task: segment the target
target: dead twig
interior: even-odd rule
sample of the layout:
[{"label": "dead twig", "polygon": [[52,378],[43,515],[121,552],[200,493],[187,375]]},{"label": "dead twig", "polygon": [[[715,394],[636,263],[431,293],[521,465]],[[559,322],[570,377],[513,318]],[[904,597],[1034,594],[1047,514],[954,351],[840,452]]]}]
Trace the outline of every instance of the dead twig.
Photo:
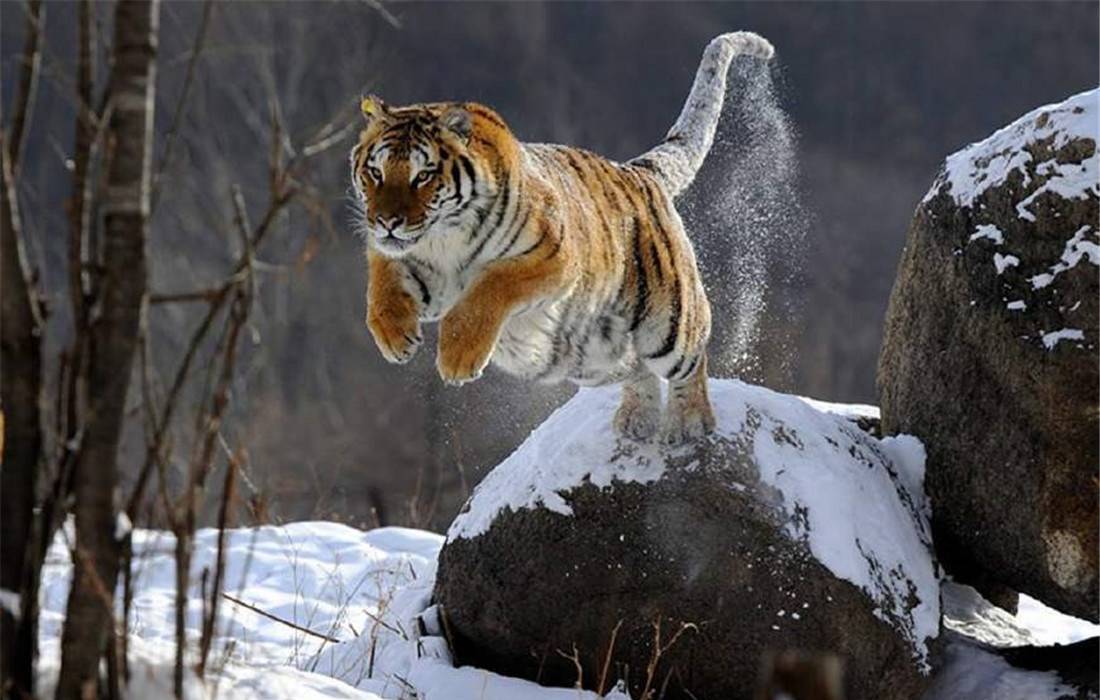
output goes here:
[{"label": "dead twig", "polygon": [[320,633],[275,615],[243,601],[227,593],[222,592],[221,596],[233,603],[258,614],[266,618],[279,623],[313,637],[324,640],[329,643],[339,644],[344,642],[342,640]]},{"label": "dead twig", "polygon": [[604,696],[606,689],[606,683],[618,633],[623,623],[621,618],[613,629],[610,638],[607,651],[605,656],[596,690],[599,695]]},{"label": "dead twig", "polygon": [[567,654],[559,649],[555,652],[560,656],[573,662],[576,674],[576,679],[574,687],[579,690],[583,688],[583,668],[580,660],[580,656],[575,642],[572,645],[572,654]]},{"label": "dead twig", "polygon": [[218,517],[218,542],[213,581],[209,598],[209,609],[203,621],[203,627],[200,639],[200,654],[197,672],[200,677],[204,677],[208,657],[214,634],[214,629],[218,611],[218,604],[223,583],[226,559],[226,532],[229,522],[232,504],[235,500],[236,481],[239,459],[235,456],[227,460],[226,471]]},{"label": "dead twig", "polygon": [[205,0],[202,15],[188,63],[180,98],[173,113],[169,128],[166,133],[164,150],[153,179],[152,186],[150,208],[151,213],[156,209],[163,177],[170,163],[180,124],[188,100],[195,75],[198,61],[202,53],[214,5],[214,0]]},{"label": "dead twig", "polygon": [[684,633],[689,630],[698,631],[698,627],[695,623],[681,622],[680,626],[670,639],[662,646],[661,639],[662,635],[661,626],[661,619],[659,615],[654,621],[654,640],[653,651],[646,669],[646,681],[639,700],[651,700],[654,695],[653,684],[661,658],[673,647]]}]

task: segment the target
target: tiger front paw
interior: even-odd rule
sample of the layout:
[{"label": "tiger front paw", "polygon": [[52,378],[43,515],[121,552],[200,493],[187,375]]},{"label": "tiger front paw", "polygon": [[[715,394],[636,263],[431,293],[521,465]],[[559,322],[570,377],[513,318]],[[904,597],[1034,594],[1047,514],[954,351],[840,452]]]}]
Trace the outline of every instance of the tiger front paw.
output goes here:
[{"label": "tiger front paw", "polygon": [[440,322],[439,345],[437,357],[437,369],[440,376],[446,383],[457,386],[478,379],[490,361],[495,343],[496,330],[488,320],[477,315],[451,312]]},{"label": "tiger front paw", "polygon": [[369,313],[367,320],[367,325],[383,357],[390,363],[403,364],[412,359],[423,340],[419,322],[413,314],[402,317],[389,316],[379,313]]}]

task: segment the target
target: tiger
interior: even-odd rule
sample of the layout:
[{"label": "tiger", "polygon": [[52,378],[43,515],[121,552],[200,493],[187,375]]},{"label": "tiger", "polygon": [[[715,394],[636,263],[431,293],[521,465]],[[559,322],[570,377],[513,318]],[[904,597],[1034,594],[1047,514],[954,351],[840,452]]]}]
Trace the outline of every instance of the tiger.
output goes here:
[{"label": "tiger", "polygon": [[[423,342],[422,323],[438,322],[436,367],[442,380],[455,386],[478,379],[490,362],[507,373],[546,384],[567,381],[582,386],[622,383],[622,396],[612,424],[618,434],[639,442],[655,438],[675,446],[711,433],[716,419],[707,393],[707,345],[711,328],[711,311],[691,244],[673,200],[691,184],[713,142],[725,94],[727,69],[737,55],[768,61],[775,52],[769,41],[748,31],[718,35],[707,45],[683,110],[661,144],[623,164],[572,146],[520,142],[498,112],[476,102],[436,102],[394,107],[371,95],[360,102],[365,125],[350,155],[352,182],[360,210],[359,231],[367,243],[367,327],[384,359],[392,363],[408,363]],[[662,413],[662,378],[668,382],[667,400]]]}]

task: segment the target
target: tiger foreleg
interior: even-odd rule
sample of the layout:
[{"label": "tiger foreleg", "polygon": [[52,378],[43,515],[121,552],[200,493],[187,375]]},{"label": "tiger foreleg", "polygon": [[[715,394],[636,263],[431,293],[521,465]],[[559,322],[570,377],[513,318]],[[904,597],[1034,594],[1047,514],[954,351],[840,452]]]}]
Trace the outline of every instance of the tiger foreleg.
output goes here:
[{"label": "tiger foreleg", "polygon": [[662,440],[665,444],[678,445],[699,438],[715,429],[716,423],[707,388],[706,354],[702,354],[692,373],[684,378],[670,378],[667,404],[662,431]]},{"label": "tiger foreleg", "polygon": [[623,383],[621,403],[615,415],[613,424],[619,434],[638,441],[647,440],[655,434],[660,426],[661,414],[661,402],[660,381],[657,376],[643,367],[639,367],[638,373]]},{"label": "tiger foreleg", "polygon": [[516,258],[497,261],[489,265],[468,289],[462,298],[446,314],[440,322],[437,368],[442,379],[448,383],[458,385],[477,379],[489,363],[504,324],[514,310],[538,299],[553,295],[562,289],[564,265],[561,256],[541,257],[542,247],[534,249],[532,258]]},{"label": "tiger foreleg", "polygon": [[500,301],[488,298],[474,299],[467,298],[461,301],[444,316],[439,327],[439,343],[437,357],[437,369],[440,376],[447,384],[459,385],[479,378],[490,360],[507,313]]},{"label": "tiger foreleg", "polygon": [[402,364],[409,361],[415,354],[422,341],[422,335],[418,318],[419,308],[418,302],[405,288],[403,281],[404,274],[400,262],[389,259],[372,250],[368,250],[367,325],[382,355],[388,362]]}]

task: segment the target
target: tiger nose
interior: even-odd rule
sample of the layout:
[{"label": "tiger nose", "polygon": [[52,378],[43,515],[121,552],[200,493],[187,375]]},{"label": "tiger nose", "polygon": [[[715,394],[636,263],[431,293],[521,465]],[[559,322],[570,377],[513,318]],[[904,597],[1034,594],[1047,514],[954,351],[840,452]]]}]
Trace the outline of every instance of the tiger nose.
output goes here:
[{"label": "tiger nose", "polygon": [[399,226],[403,223],[403,217],[401,216],[389,217],[379,216],[378,221],[382,228],[391,233]]}]

